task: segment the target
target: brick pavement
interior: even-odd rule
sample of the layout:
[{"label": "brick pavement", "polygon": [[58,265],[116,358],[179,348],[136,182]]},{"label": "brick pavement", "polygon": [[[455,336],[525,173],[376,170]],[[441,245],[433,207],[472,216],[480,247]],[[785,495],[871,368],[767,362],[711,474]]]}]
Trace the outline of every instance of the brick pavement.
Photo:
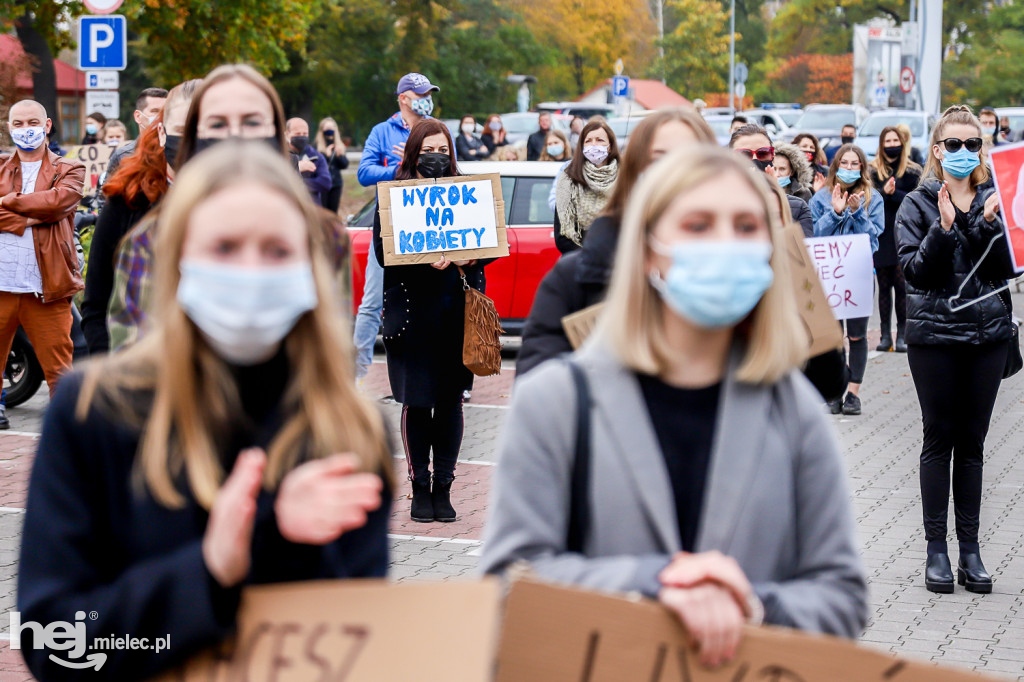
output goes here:
[{"label": "brick pavement", "polygon": [[[995,579],[993,595],[971,595],[960,588],[952,595],[934,595],[923,588],[924,542],[922,536],[917,467],[921,436],[920,414],[905,355],[872,353],[863,389],[864,416],[832,418],[844,452],[863,557],[870,584],[871,623],[862,638],[863,644],[909,656],[964,666],[1024,680],[1024,373],[1003,384],[987,443],[982,529],[983,556]],[[489,487],[494,468],[496,440],[504,420],[513,372],[505,371],[499,377],[476,380],[472,401],[466,407],[466,433],[453,498],[461,519],[453,524],[421,524],[408,521],[408,483],[400,480],[391,527],[391,577],[397,580],[443,580],[472,575],[477,561]],[[26,475],[31,462],[32,437],[0,433],[0,509],[0,548],[0,615],[13,607],[21,516],[14,508],[23,507]],[[38,432],[46,398],[38,398],[10,413],[14,430]],[[0,646],[0,681],[29,679],[16,654]],[[363,388],[377,398],[388,394],[385,366],[376,364]],[[384,406],[400,448],[396,429],[399,407],[392,403]],[[402,480],[405,463],[396,458],[396,471]],[[1015,296],[1018,310],[1024,309],[1024,296]],[[877,341],[877,331],[869,335],[872,349]]]}]

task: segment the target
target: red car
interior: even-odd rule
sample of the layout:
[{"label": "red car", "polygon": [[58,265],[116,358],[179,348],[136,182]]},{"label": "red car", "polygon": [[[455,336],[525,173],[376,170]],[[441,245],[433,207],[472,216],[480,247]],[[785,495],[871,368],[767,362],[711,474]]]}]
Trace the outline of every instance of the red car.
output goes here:
[{"label": "red car", "polygon": [[[500,173],[501,179],[510,255],[496,260],[486,268],[487,295],[494,300],[504,328],[508,334],[519,335],[532,307],[536,291],[542,278],[553,266],[560,254],[555,247],[553,229],[554,214],[548,205],[549,190],[563,162],[473,162],[459,164],[459,170],[466,175]],[[367,253],[372,246],[372,228],[377,200],[372,200],[349,220],[348,232],[351,240],[352,254],[353,315],[357,310],[363,294]]]}]

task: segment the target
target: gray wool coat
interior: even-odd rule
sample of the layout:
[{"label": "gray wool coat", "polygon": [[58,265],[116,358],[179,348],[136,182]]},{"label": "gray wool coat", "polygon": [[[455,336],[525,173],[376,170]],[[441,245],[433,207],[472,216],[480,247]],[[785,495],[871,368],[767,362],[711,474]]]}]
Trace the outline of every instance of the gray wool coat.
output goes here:
[{"label": "gray wool coat", "polygon": [[[681,548],[673,495],[664,459],[636,377],[595,339],[574,356],[588,376],[592,401],[589,521],[582,555],[566,551],[572,462],[575,445],[575,390],[569,369],[563,361],[550,361],[517,383],[504,433],[480,568],[485,573],[501,573],[515,563],[526,560],[539,578],[601,590],[657,594],[657,575]],[[853,638],[861,634],[868,617],[866,584],[855,541],[853,516],[839,448],[816,391],[796,370],[772,386],[738,383],[734,377],[741,356],[735,352],[723,383],[696,551],[717,550],[737,560],[763,603],[767,623]]]}]

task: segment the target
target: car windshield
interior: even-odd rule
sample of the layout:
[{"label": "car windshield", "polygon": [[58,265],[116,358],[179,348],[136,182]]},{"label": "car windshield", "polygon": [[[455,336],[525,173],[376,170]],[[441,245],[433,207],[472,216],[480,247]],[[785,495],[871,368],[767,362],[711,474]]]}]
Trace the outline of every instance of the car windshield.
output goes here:
[{"label": "car windshield", "polygon": [[1011,115],[1007,116],[1011,130],[1016,131],[1021,130],[1024,126],[1024,114],[1017,115]]},{"label": "car windshield", "polygon": [[861,127],[858,135],[862,137],[874,137],[879,135],[885,127],[890,126],[894,127],[902,123],[908,125],[911,131],[912,137],[920,137],[925,135],[924,118],[919,116],[911,116],[887,115],[885,116],[871,116]]},{"label": "car windshield", "polygon": [[725,136],[729,136],[730,132],[731,122],[732,122],[731,118],[723,118],[719,119],[706,119],[706,121],[711,128],[714,134],[719,137]]},{"label": "car windshield", "polygon": [[532,133],[539,129],[538,120],[538,116],[515,116],[501,119],[507,132],[515,134]]},{"label": "car windshield", "polygon": [[803,114],[802,110],[791,110],[787,111],[778,111],[777,113],[788,126],[793,126],[798,122]]},{"label": "car windshield", "polygon": [[854,111],[847,109],[829,109],[827,110],[809,110],[805,112],[798,122],[796,127],[802,130],[822,129],[839,131],[844,125],[856,123],[856,116]]},{"label": "car windshield", "polygon": [[621,139],[625,138],[634,131],[641,121],[641,119],[611,119],[607,121],[617,139]]}]

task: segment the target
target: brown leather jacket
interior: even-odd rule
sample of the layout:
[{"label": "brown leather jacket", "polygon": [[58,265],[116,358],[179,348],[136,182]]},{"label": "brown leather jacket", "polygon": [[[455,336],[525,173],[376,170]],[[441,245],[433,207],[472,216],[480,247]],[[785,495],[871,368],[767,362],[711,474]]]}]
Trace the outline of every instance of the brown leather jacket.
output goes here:
[{"label": "brown leather jacket", "polygon": [[74,243],[74,211],[82,197],[86,169],[81,162],[66,159],[48,151],[44,157],[33,192],[26,194],[20,192],[22,186],[21,163],[17,152],[0,167],[0,195],[2,202],[0,209],[0,231],[22,235],[26,227],[31,226],[43,287],[43,301],[49,302],[68,298],[84,288]]}]

